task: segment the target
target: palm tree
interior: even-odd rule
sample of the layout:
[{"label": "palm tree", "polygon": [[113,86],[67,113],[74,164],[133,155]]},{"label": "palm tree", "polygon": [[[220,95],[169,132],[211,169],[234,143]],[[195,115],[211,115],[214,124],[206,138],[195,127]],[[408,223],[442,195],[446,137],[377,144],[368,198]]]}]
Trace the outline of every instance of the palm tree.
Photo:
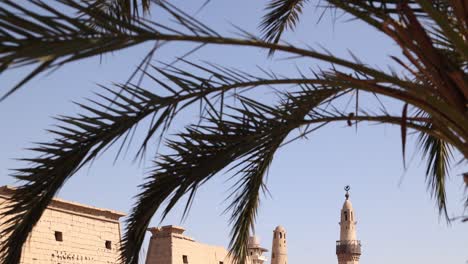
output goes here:
[{"label": "palm tree", "polygon": [[[87,0],[27,1],[33,8],[26,8],[10,0],[0,2],[0,72],[13,68],[35,64],[35,68],[2,97],[7,97],[37,75],[75,61],[148,42],[155,43],[135,73],[150,79],[160,88],[158,92],[152,92],[133,82],[103,88],[99,99],[80,105],[84,113],[76,116],[60,117],[61,125],[51,131],[56,135],[54,141],[36,145],[37,158],[24,159],[33,164],[17,170],[15,177],[23,183],[12,198],[13,202],[4,215],[10,216],[1,235],[9,238],[1,245],[2,263],[18,263],[23,243],[51,200],[67,179],[120,139],[121,144],[136,144],[131,139],[136,126],[145,119],[151,119],[151,126],[139,144],[138,158],[142,156],[153,138],[162,139],[172,151],[168,154],[159,153],[154,162],[154,169],[141,185],[141,192],[128,219],[122,245],[122,262],[138,264],[138,255],[148,224],[155,213],[161,211],[166,215],[183,196],[188,195],[184,215],[188,211],[198,188],[226,167],[235,172],[236,184],[230,197],[232,233],[230,249],[238,263],[243,263],[246,257],[246,241],[254,223],[261,193],[265,191],[264,176],[280,146],[333,122],[344,122],[351,126],[364,122],[391,124],[401,127],[402,154],[404,162],[407,135],[410,131],[419,134],[419,148],[427,162],[426,178],[432,194],[436,199],[440,213],[447,217],[445,185],[453,150],[462,154],[464,163],[468,157],[468,82],[467,69],[468,47],[467,3],[461,0],[379,0],[322,1],[326,8],[345,13],[377,29],[399,45],[403,55],[392,57],[401,67],[403,73],[371,67],[357,59],[349,61],[327,52],[281,42],[283,31],[294,29],[307,0],[269,0],[261,25],[263,35],[259,37],[244,31],[240,37],[224,36],[165,1],[149,0]],[[279,52],[311,61],[329,62],[332,67],[314,72],[299,70],[298,76],[289,76],[266,70],[257,75],[226,67],[179,59],[194,71],[183,70],[170,65],[158,66],[150,65],[151,58],[161,45],[176,42],[189,42],[201,45],[244,46],[269,51],[270,57]],[[169,137],[164,134],[178,113],[196,103],[202,104],[201,117],[176,136]],[[403,103],[401,114],[391,114],[384,106],[372,112],[363,110],[369,102],[358,99],[366,93],[378,98],[393,98]],[[257,88],[272,89],[286,87],[277,92],[280,99],[275,103],[262,103],[260,99],[241,92]],[[176,27],[149,16],[150,5],[165,12],[179,23]],[[355,99],[355,109],[350,114],[336,102],[343,98]],[[236,105],[230,103],[232,98],[238,101]]]}]

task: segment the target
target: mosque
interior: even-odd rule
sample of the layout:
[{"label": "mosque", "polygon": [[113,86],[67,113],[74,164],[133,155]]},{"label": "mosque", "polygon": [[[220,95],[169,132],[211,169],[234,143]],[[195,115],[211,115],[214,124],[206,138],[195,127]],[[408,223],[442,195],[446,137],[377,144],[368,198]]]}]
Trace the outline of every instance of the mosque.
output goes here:
[{"label": "mosque", "polygon": [[[54,199],[48,207],[35,227],[24,246],[20,264],[117,264],[119,256],[119,247],[121,236],[121,228],[119,219],[125,215],[124,213],[80,204],[60,199]],[[232,264],[233,262],[225,247],[201,243],[184,234],[185,229],[179,226],[169,225],[160,227],[153,227],[148,229],[151,235],[146,257],[146,264]],[[336,253],[338,260],[338,264],[358,264],[361,253],[361,244],[356,235],[356,216],[349,198],[349,188],[347,185],[345,199],[340,215],[340,240],[336,241]],[[270,264],[288,264],[287,243],[287,236],[285,228],[278,225],[273,231]],[[268,260],[265,255],[268,250],[260,245],[258,237],[252,236],[248,242],[248,255],[247,264],[267,264]],[[0,211],[8,204],[8,200],[14,192],[14,188],[3,185],[0,189]]]}]

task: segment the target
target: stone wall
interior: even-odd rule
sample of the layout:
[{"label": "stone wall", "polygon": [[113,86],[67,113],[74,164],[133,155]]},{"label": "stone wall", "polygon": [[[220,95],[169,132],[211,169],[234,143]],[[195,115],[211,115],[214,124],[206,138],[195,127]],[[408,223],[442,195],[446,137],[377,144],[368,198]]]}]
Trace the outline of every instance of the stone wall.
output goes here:
[{"label": "stone wall", "polygon": [[196,242],[195,240],[187,236],[183,235],[184,229],[176,226],[166,226],[158,228],[150,228],[149,230],[152,234],[147,256],[146,264],[228,264],[232,263],[231,259],[228,256],[228,251],[224,248],[220,246],[214,246]]},{"label": "stone wall", "polygon": [[[110,264],[117,263],[119,255],[118,249],[121,237],[119,220],[124,214],[119,212],[93,207],[58,199],[54,199],[50,206],[46,210],[37,224],[34,228],[23,249],[21,264]],[[0,208],[4,208],[14,190],[15,189],[5,186],[0,188]]]}]

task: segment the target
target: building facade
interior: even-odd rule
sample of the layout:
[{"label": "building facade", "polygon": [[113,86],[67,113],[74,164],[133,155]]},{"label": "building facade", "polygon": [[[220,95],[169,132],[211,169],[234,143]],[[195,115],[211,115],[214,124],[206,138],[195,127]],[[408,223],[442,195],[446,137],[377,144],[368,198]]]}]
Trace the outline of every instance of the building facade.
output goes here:
[{"label": "building facade", "polygon": [[[205,244],[197,242],[192,238],[183,234],[185,229],[181,227],[172,225],[167,226],[148,228],[152,235],[150,241],[146,259],[146,264],[229,264],[233,263],[228,251],[224,247]],[[267,251],[266,249],[261,247],[257,237],[250,237],[248,245],[248,249],[249,255],[247,261],[248,264],[264,264],[267,260],[263,253]]]},{"label": "building facade", "polygon": [[[118,263],[119,254],[118,250],[121,236],[119,218],[125,214],[115,211],[93,207],[59,199],[54,199],[45,211],[30,235],[24,246],[20,264],[111,264]],[[9,199],[14,192],[13,188],[6,186],[0,187],[0,210],[8,204]],[[0,222],[0,228],[2,228],[4,222]]]},{"label": "building facade", "polygon": [[[84,205],[60,199],[53,199],[32,231],[24,246],[20,264],[119,264],[119,249],[121,237],[121,231],[119,219],[126,214],[120,212]],[[146,264],[232,264],[233,261],[225,247],[199,243],[192,238],[184,234],[185,229],[179,226],[169,225],[167,226],[149,228],[151,236],[146,258]],[[349,187],[346,187],[346,199],[340,212],[340,240],[336,241],[336,252],[339,264],[359,264],[361,252],[361,244],[356,235],[356,215],[349,197]],[[287,236],[285,228],[278,225],[273,232],[272,243],[271,264],[288,264],[287,245]],[[248,242],[248,253],[247,264],[267,264],[267,259],[263,254],[269,250],[262,247],[257,237],[251,236]],[[3,211],[14,191],[14,188],[3,186],[0,190],[0,211]],[[0,229],[4,227],[4,219],[0,219]]]}]

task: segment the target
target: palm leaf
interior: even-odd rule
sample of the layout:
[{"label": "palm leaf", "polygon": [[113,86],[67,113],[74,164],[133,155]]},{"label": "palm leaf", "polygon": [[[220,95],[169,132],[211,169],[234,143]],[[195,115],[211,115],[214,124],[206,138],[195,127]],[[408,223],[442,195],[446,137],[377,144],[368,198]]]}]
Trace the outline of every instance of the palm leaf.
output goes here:
[{"label": "palm leaf", "polygon": [[[5,222],[5,228],[1,230],[1,235],[10,239],[2,241],[0,251],[2,256],[1,263],[19,263],[22,245],[48,205],[51,200],[67,180],[83,166],[93,159],[107,147],[112,144],[145,117],[157,109],[153,106],[160,98],[145,91],[134,89],[126,89],[124,93],[110,95],[118,98],[102,97],[112,105],[107,107],[97,102],[94,106],[81,105],[82,109],[89,111],[91,115],[83,115],[76,117],[59,117],[60,123],[55,130],[49,130],[58,137],[52,143],[43,143],[31,149],[39,155],[35,159],[22,159],[32,164],[25,168],[16,170],[15,178],[24,183],[17,189],[11,198],[12,202],[2,214],[4,216],[11,215]],[[139,99],[129,99],[135,97]]]},{"label": "palm leaf", "polygon": [[89,1],[90,3],[90,8],[102,10],[104,12],[111,15],[116,18],[122,20],[132,21],[133,20],[138,19],[141,13],[148,13],[150,9],[151,0],[93,0]]},{"label": "palm leaf", "polygon": [[[132,36],[157,32],[141,22],[130,23],[94,9],[84,1],[63,0],[53,5],[40,1],[28,0],[28,4],[39,10],[31,11],[9,0],[0,2],[0,24],[2,28],[0,32],[0,73],[7,69],[35,64],[40,65],[1,98],[4,99],[38,74],[70,62],[116,50],[123,49],[141,43]],[[63,12],[61,9],[67,7],[81,13],[82,19]],[[87,22],[91,16],[93,20],[94,26]]]},{"label": "palm leaf", "polygon": [[[319,60],[333,64],[328,71],[301,73],[299,77],[288,77],[262,69],[266,77],[214,65],[202,65],[182,60],[203,73],[197,76],[193,71],[167,65],[156,67],[157,77],[143,69],[143,74],[153,80],[156,87],[164,89],[165,95],[156,94],[134,85],[123,85],[93,104],[81,106],[91,114],[60,118],[60,126],[52,132],[58,137],[50,143],[39,144],[35,149],[39,158],[29,159],[31,166],[18,170],[16,177],[23,182],[6,213],[13,216],[2,235],[9,238],[1,245],[0,253],[5,253],[1,263],[18,263],[22,244],[47,205],[68,178],[122,137],[125,144],[131,144],[130,131],[142,120],[150,115],[154,118],[137,154],[143,153],[150,141],[169,127],[173,117],[186,107],[198,102],[205,103],[205,111],[200,107],[200,114],[208,113],[204,122],[195,122],[173,140],[166,141],[173,153],[157,156],[155,169],[142,186],[142,192],[129,220],[122,250],[122,259],[129,263],[137,263],[139,250],[148,224],[155,212],[162,211],[164,217],[185,194],[189,195],[184,216],[188,211],[198,187],[227,167],[237,171],[230,204],[232,230],[231,249],[236,260],[242,262],[245,258],[247,238],[253,227],[261,193],[264,189],[263,178],[276,152],[290,133],[300,127],[307,127],[295,140],[330,122],[372,122],[400,125],[404,147],[408,128],[421,132],[420,147],[428,164],[426,173],[429,189],[437,201],[441,213],[447,216],[445,186],[449,168],[452,146],[468,157],[466,103],[468,97],[464,43],[460,42],[459,32],[465,32],[464,7],[459,0],[424,3],[420,1],[326,1],[328,7],[338,8],[385,33],[401,47],[404,57],[394,59],[403,67],[405,74],[383,71],[369,66],[358,60],[346,60],[327,52],[318,52],[310,48],[277,44],[284,30],[294,28],[306,1],[271,1],[263,21],[264,40],[244,31],[241,38],[225,37],[166,1],[152,2],[167,13],[176,23],[175,28],[134,14],[137,1],[124,0],[111,3],[122,6],[93,8],[97,1],[60,0],[56,2],[72,12],[66,14],[56,5],[34,0],[28,2],[40,11],[31,11],[10,0],[0,2],[0,72],[28,65],[36,67],[11,90],[8,95],[38,74],[70,62],[151,41],[244,46],[285,53],[311,60]],[[400,100],[426,115],[410,114],[405,105],[402,116],[392,116],[383,108],[383,114],[379,115],[360,110],[356,102],[355,113],[349,113],[332,102],[337,98],[348,95],[352,90]],[[276,86],[294,85],[282,94],[283,101],[274,106],[246,97],[239,98],[243,107],[230,108],[225,99],[236,94],[237,89],[243,91],[253,88]],[[448,23],[440,18],[449,17]]]},{"label": "palm leaf", "polygon": [[304,5],[308,0],[271,0],[266,9],[267,14],[265,14],[261,23],[260,27],[264,34],[263,39],[269,42],[278,43],[283,32],[288,29],[294,29],[298,21]]},{"label": "palm leaf", "polygon": [[[290,95],[286,105],[276,108],[271,107],[246,98],[239,98],[244,108],[233,108],[238,114],[224,114],[226,119],[222,119],[219,113],[213,107],[209,113],[206,125],[194,125],[187,128],[186,132],[178,135],[178,140],[170,140],[167,144],[175,153],[160,156],[156,161],[156,167],[145,184],[141,185],[142,191],[138,196],[138,200],[128,220],[122,246],[122,259],[126,263],[138,263],[138,254],[148,225],[152,217],[157,211],[162,210],[164,218],[173,207],[185,194],[189,194],[184,214],[188,212],[189,206],[195,197],[196,190],[204,183],[232,163],[237,163],[232,169],[238,169],[237,175],[241,175],[232,195],[234,199],[229,207],[233,212],[231,220],[233,224],[231,248],[235,260],[242,264],[247,255],[246,242],[250,231],[253,226],[258,205],[259,193],[263,185],[263,177],[272,159],[273,155],[284,139],[290,132],[302,124],[304,116],[313,108],[338,91],[334,89],[311,89],[299,94]],[[161,209],[163,202],[168,202],[165,207]]]},{"label": "palm leaf", "polygon": [[432,195],[436,200],[438,204],[439,211],[444,214],[445,218],[449,221],[447,210],[446,189],[446,184],[451,165],[452,155],[451,146],[442,140],[428,134],[421,133],[419,140],[424,155],[427,161],[426,177],[428,185],[428,189],[430,190]]}]

